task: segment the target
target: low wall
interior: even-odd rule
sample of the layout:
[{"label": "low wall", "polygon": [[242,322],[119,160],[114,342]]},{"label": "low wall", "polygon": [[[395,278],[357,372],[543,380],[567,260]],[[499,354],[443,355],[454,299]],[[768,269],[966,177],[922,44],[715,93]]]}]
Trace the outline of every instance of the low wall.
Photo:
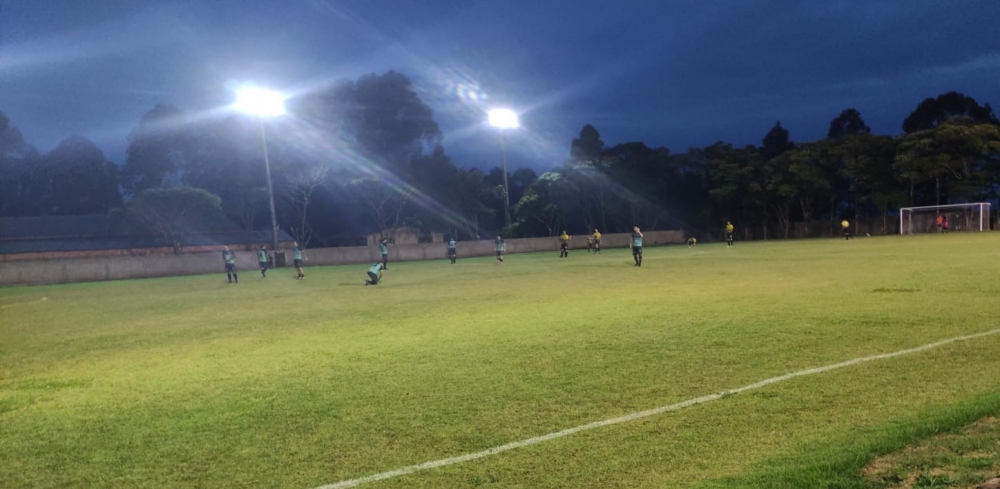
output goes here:
[{"label": "low wall", "polygon": [[[114,256],[24,260],[0,262],[0,286],[63,283],[215,273],[224,273],[221,251],[214,252],[136,256]],[[307,249],[308,265],[329,265],[358,264],[379,261],[381,257],[377,246]],[[389,262],[445,259],[447,254],[447,245],[438,243],[389,246]],[[506,241],[506,254],[558,251],[559,242],[557,237],[512,239]],[[457,253],[461,257],[494,255],[494,244],[492,240],[458,242]],[[644,245],[649,246],[680,243],[684,242],[684,233],[680,231],[652,231],[644,233]],[[237,270],[250,271],[257,269],[256,253],[251,251],[235,251]],[[630,240],[629,234],[605,234],[602,239],[602,248],[628,247]],[[571,249],[586,249],[586,236],[574,236],[570,242]],[[291,265],[291,254],[286,252],[287,262]]]}]

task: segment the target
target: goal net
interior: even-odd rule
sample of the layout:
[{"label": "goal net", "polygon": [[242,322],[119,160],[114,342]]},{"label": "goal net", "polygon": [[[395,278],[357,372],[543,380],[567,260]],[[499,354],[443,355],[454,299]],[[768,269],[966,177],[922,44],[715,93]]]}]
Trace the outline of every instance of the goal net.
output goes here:
[{"label": "goal net", "polygon": [[967,231],[988,231],[991,205],[990,203],[968,203],[936,206],[908,207],[900,209],[900,234],[912,234]]}]

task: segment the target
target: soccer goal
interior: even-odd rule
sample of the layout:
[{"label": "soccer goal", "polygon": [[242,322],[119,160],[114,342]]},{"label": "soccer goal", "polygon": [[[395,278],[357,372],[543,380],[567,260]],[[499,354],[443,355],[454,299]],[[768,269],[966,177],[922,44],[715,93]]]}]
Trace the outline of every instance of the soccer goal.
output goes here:
[{"label": "soccer goal", "polygon": [[900,208],[900,234],[910,234],[933,233],[948,231],[964,232],[969,231],[988,231],[991,205],[990,203],[969,203],[961,204]]}]

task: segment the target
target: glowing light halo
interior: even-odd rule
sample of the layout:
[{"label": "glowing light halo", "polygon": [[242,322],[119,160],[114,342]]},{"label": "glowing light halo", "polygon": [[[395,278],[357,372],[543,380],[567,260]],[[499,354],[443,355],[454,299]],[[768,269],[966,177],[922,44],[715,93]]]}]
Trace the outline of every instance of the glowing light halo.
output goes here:
[{"label": "glowing light halo", "polygon": [[236,100],[233,107],[240,112],[261,117],[271,117],[283,115],[287,112],[284,103],[287,97],[282,93],[264,88],[253,86],[245,86],[236,90]]},{"label": "glowing light halo", "polygon": [[519,127],[519,122],[517,113],[509,109],[493,109],[488,112],[488,121],[491,126],[501,129],[515,129]]}]

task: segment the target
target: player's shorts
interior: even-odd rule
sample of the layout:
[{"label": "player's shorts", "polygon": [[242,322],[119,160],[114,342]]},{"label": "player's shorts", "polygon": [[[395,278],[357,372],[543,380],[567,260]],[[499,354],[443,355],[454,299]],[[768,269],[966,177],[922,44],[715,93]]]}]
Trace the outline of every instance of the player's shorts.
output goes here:
[{"label": "player's shorts", "polygon": [[294,259],[294,266],[297,268],[301,268],[302,266],[302,260],[300,259]]},{"label": "player's shorts", "polygon": [[501,257],[505,254],[504,253],[503,251],[496,251],[496,257]]},{"label": "player's shorts", "polygon": [[448,256],[451,257],[456,256],[456,249],[448,249]]},{"label": "player's shorts", "polygon": [[226,263],[225,266],[226,271],[229,272],[234,272],[236,271],[234,263]]},{"label": "player's shorts", "polygon": [[561,249],[563,250],[567,250],[568,248],[568,243],[564,242],[562,243],[561,244]]},{"label": "player's shorts", "polygon": [[377,284],[379,279],[377,274],[369,271],[367,273],[372,284]]},{"label": "player's shorts", "polygon": [[259,262],[259,264],[260,268],[265,269],[268,267],[268,262]]},{"label": "player's shorts", "polygon": [[641,256],[642,254],[642,247],[640,246],[637,247],[635,246],[632,247],[633,255],[636,256]]},{"label": "player's shorts", "polygon": [[733,233],[726,233],[726,236],[727,240],[732,241],[733,239]]}]

